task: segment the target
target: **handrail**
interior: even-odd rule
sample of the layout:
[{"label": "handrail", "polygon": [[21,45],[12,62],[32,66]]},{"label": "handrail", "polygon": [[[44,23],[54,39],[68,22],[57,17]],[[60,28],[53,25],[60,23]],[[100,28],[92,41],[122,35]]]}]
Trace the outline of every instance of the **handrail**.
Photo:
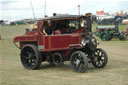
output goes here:
[{"label": "handrail", "polygon": [[17,43],[13,41],[14,44],[17,48],[22,49],[16,44]]}]

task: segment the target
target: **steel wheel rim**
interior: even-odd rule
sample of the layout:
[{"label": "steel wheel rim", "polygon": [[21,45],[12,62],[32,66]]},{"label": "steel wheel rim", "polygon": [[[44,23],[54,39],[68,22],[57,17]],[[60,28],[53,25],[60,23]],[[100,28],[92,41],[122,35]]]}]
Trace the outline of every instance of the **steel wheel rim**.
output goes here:
[{"label": "steel wheel rim", "polygon": [[32,68],[35,67],[36,63],[37,63],[36,59],[36,55],[32,48],[29,47],[25,48],[26,49],[22,52],[21,56],[21,60],[24,66],[28,68]]},{"label": "steel wheel rim", "polygon": [[80,54],[76,53],[78,54],[74,54],[72,58],[71,63],[72,65],[75,70],[76,71],[78,71],[82,70],[85,63],[83,57],[82,58],[81,54]]},{"label": "steel wheel rim", "polygon": [[102,51],[98,50],[97,50],[94,55],[97,59],[92,61],[94,62],[94,64],[99,67],[102,67],[100,66],[104,65],[105,61],[105,55]]}]

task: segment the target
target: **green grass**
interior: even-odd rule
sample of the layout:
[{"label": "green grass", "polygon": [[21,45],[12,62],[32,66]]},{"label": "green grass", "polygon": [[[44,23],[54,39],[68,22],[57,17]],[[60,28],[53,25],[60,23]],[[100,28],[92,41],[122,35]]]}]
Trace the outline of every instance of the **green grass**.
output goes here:
[{"label": "green grass", "polygon": [[[98,69],[94,68],[90,63],[86,73],[79,73],[73,72],[71,67],[70,62],[66,62],[65,65],[56,67],[54,66],[50,66],[47,62],[43,62],[39,70],[28,70],[23,67],[21,63],[19,53],[20,55],[20,50],[14,45],[12,41],[14,36],[24,34],[25,30],[23,29],[30,26],[28,25],[22,25],[18,26],[5,26],[1,27],[6,29],[0,29],[1,30],[2,40],[0,40],[0,72],[1,70],[0,76],[1,80],[0,82],[1,84],[0,85],[128,85],[128,41],[120,41],[116,39],[115,39],[111,41],[102,41],[98,38],[100,42],[100,43],[99,47],[103,48],[107,53],[109,57],[109,61],[107,66],[105,68],[101,69]],[[94,27],[97,25],[93,26]]]},{"label": "green grass", "polygon": [[124,29],[125,31],[127,27],[128,29],[128,25],[119,25],[120,32],[124,31]]},{"label": "green grass", "polygon": [[0,34],[3,39],[11,39],[15,37],[15,36],[22,35],[25,33],[25,29],[28,28],[32,27],[30,26],[32,25],[20,25],[16,26],[0,26]]}]

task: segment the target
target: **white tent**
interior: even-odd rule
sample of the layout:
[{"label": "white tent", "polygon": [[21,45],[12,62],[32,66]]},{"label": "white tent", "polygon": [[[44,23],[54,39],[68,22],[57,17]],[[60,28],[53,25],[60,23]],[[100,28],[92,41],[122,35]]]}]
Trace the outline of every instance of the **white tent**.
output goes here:
[{"label": "white tent", "polygon": [[123,22],[121,23],[128,24],[128,19],[125,19],[121,21]]}]

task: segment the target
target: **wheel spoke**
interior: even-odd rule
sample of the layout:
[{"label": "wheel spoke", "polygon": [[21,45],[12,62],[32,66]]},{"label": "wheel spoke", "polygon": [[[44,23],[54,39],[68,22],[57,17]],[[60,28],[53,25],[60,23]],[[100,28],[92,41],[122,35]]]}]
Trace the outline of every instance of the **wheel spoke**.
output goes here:
[{"label": "wheel spoke", "polygon": [[101,64],[99,60],[98,62],[98,66],[101,66]]},{"label": "wheel spoke", "polygon": [[100,50],[99,55],[100,56],[102,56],[102,52]]},{"label": "wheel spoke", "polygon": [[[84,62],[80,54],[76,54],[78,55],[75,55],[76,60],[75,61],[76,69],[78,72],[81,68],[81,64],[84,63]],[[78,61],[80,62],[77,62]]]},{"label": "wheel spoke", "polygon": [[84,66],[84,64],[80,64],[79,69],[79,71],[83,70]]},{"label": "wheel spoke", "polygon": [[76,70],[79,70],[80,64],[80,62],[77,66],[76,64]]},{"label": "wheel spoke", "polygon": [[104,60],[101,60],[102,64],[104,64]]},{"label": "wheel spoke", "polygon": [[98,61],[96,61],[95,64],[98,65]]},{"label": "wheel spoke", "polygon": [[34,64],[36,64],[36,60],[34,58],[32,61],[32,64],[36,65]]},{"label": "wheel spoke", "polygon": [[77,67],[76,70],[79,72],[80,71],[84,68],[84,64],[83,64],[80,62]]}]

